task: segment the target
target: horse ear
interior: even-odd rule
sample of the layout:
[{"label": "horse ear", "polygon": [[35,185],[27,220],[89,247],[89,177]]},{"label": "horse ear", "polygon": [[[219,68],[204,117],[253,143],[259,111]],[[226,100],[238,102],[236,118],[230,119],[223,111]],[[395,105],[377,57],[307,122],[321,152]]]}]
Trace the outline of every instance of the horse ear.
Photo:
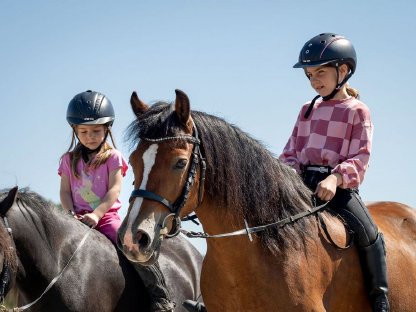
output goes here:
[{"label": "horse ear", "polygon": [[17,196],[18,187],[16,186],[10,190],[8,194],[0,203],[0,213],[1,215],[5,215],[8,210],[13,204]]},{"label": "horse ear", "polygon": [[136,116],[138,117],[148,110],[149,108],[150,107],[140,100],[135,90],[132,94],[131,96],[130,103],[133,111]]},{"label": "horse ear", "polygon": [[175,106],[175,110],[177,115],[184,126],[190,127],[190,102],[188,96],[182,91],[178,89],[175,90],[176,95]]}]

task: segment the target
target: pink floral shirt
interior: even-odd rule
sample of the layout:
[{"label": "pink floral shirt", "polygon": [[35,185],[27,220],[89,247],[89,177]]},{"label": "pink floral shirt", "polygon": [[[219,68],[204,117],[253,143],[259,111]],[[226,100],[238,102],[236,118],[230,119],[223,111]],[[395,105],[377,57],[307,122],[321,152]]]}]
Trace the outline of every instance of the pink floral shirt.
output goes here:
[{"label": "pink floral shirt", "polygon": [[[95,169],[86,166],[85,162],[81,158],[77,165],[77,169],[80,176],[78,179],[72,173],[69,153],[67,153],[62,157],[58,171],[58,175],[66,175],[69,179],[71,189],[74,208],[75,213],[79,213],[92,212],[101,202],[108,191],[109,185],[109,173],[117,168],[121,168],[124,177],[128,167],[127,163],[121,153],[117,149],[113,149],[110,158],[102,165]],[[118,198],[108,212],[116,211],[121,207],[121,203]]]},{"label": "pink floral shirt", "polygon": [[354,97],[344,100],[332,100],[316,103],[308,119],[303,118],[310,103],[305,104],[301,110],[291,135],[279,159],[291,166],[300,173],[303,165],[324,165],[333,167],[332,173],[340,173],[343,179],[342,188],[357,188],[363,182],[366,169],[368,168],[372,142],[373,125],[371,121],[369,108],[363,103]]}]

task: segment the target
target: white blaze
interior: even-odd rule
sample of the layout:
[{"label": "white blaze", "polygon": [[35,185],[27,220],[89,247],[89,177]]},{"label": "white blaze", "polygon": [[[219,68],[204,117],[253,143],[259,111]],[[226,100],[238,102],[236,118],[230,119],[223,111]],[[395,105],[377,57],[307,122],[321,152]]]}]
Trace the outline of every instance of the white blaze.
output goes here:
[{"label": "white blaze", "polygon": [[[142,189],[146,189],[147,184],[150,172],[152,168],[155,163],[157,153],[158,145],[153,143],[143,154],[142,158],[143,158],[144,167],[143,172],[143,178],[141,184],[139,188]],[[130,212],[128,222],[128,228],[131,228],[132,224],[137,217],[139,213],[143,200],[144,199],[140,197],[136,197],[134,200],[133,205]]]}]

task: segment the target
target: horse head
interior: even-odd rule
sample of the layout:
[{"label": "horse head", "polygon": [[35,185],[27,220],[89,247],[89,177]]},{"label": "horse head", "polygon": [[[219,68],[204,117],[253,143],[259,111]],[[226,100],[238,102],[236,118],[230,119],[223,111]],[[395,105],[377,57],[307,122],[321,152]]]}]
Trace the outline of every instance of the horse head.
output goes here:
[{"label": "horse head", "polygon": [[119,230],[118,246],[129,260],[150,265],[157,260],[162,240],[166,237],[171,237],[179,234],[181,218],[190,213],[201,202],[203,190],[200,180],[204,167],[197,130],[192,120],[189,100],[186,94],[179,90],[175,90],[176,94],[175,104],[158,103],[150,107],[141,101],[134,91],[131,97],[131,107],[137,119],[130,126],[130,131],[136,136],[137,146],[129,158],[134,174],[134,189],[131,195],[127,216]]}]

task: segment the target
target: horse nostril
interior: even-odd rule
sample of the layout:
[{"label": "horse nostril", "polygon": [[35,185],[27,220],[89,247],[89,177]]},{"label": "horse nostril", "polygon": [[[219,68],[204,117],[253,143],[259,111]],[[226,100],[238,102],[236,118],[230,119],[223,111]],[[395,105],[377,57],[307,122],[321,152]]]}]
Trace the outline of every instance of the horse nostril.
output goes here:
[{"label": "horse nostril", "polygon": [[150,237],[144,232],[139,230],[136,235],[138,245],[141,247],[146,248],[149,246],[150,242]]}]

